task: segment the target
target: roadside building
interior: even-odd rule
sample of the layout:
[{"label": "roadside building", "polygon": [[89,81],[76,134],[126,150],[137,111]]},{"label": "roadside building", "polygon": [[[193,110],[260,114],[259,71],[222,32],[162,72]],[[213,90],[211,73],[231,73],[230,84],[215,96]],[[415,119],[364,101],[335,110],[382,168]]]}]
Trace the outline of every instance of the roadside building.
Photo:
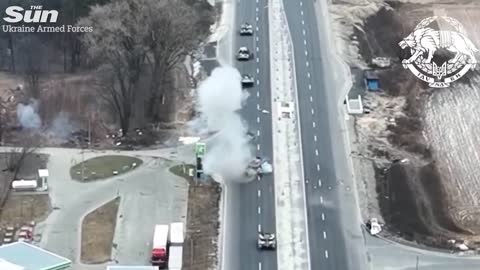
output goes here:
[{"label": "roadside building", "polygon": [[372,70],[366,70],[365,73],[365,83],[368,90],[372,91],[376,91],[380,90],[379,87],[379,78],[377,74]]},{"label": "roadside building", "polygon": [[0,246],[0,269],[3,270],[61,270],[69,268],[72,263],[70,260],[28,243],[22,242],[14,242],[16,243],[7,244]]}]

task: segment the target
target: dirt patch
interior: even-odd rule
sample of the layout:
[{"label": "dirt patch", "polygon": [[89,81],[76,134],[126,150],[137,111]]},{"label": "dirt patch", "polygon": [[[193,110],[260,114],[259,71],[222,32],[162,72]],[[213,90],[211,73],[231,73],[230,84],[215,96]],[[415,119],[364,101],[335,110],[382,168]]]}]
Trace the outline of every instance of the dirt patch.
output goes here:
[{"label": "dirt patch", "polygon": [[[451,247],[450,239],[460,240],[472,248],[478,247],[479,230],[478,205],[478,161],[476,128],[480,123],[476,119],[478,103],[478,89],[474,89],[479,81],[477,72],[471,72],[471,76],[458,82],[449,90],[430,89],[402,66],[400,61],[410,56],[410,50],[401,50],[397,43],[414,30],[416,24],[426,17],[437,15],[451,16],[463,23],[473,42],[479,44],[478,27],[474,22],[480,13],[480,4],[472,1],[458,1],[454,3],[443,1],[417,1],[425,4],[403,3],[399,1],[383,1],[372,0],[368,4],[347,0],[337,5],[333,5],[335,10],[353,10],[349,16],[357,15],[357,21],[346,15],[337,22],[345,28],[349,21],[352,28],[350,39],[352,46],[356,46],[361,60],[350,58],[346,60],[353,66],[367,67],[373,57],[389,57],[392,61],[391,67],[377,70],[382,94],[368,93],[363,101],[374,110],[370,114],[357,117],[355,127],[360,158],[372,160],[377,183],[368,183],[368,187],[376,184],[376,192],[381,214],[386,223],[386,233],[393,237],[401,236],[405,239],[437,247]],[[442,24],[433,26],[444,29]],[[376,211],[369,210],[368,216]],[[362,203],[370,206],[376,204]]]},{"label": "dirt patch", "polygon": [[70,168],[70,174],[72,179],[85,182],[103,179],[114,176],[123,174],[128,172],[136,168],[141,165],[143,161],[137,158],[125,156],[108,155],[106,156],[96,157],[77,164]]},{"label": "dirt patch", "polygon": [[47,217],[51,210],[51,206],[50,201],[48,194],[18,194],[14,193],[9,196],[3,209],[0,215],[0,227],[4,228],[8,226],[18,227],[25,224],[35,221],[35,223],[42,221]]},{"label": "dirt patch", "polygon": [[119,204],[120,202],[120,197],[119,197],[103,205],[87,215],[82,222],[81,253],[81,262],[87,264],[95,264],[104,263],[110,260],[113,240]]},{"label": "dirt patch", "polygon": [[194,165],[185,165],[187,175],[183,173],[183,165],[171,167],[170,172],[186,178],[190,183],[188,195],[187,228],[184,247],[183,264],[185,270],[197,270],[214,269],[218,263],[217,259],[218,253],[218,238],[220,225],[219,218],[219,207],[221,192],[221,185],[211,179],[203,182],[195,182],[188,175],[188,168],[194,168]]}]

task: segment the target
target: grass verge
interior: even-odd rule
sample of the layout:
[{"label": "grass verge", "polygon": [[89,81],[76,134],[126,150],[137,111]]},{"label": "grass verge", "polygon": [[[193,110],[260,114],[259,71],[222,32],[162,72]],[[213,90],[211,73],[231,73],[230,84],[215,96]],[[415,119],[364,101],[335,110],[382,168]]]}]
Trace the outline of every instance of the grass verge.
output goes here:
[{"label": "grass verge", "polygon": [[[77,164],[70,169],[70,174],[72,179],[85,182],[103,179],[116,175],[120,175],[136,168],[142,164],[142,160],[133,157],[116,155],[107,155],[93,158]],[[117,172],[116,174],[113,172]]]},{"label": "grass verge", "polygon": [[93,264],[104,263],[110,260],[111,256],[112,245],[117,217],[118,209],[120,201],[120,197],[118,197],[107,203],[88,214],[84,219],[82,223],[81,252],[81,262],[87,264]]}]

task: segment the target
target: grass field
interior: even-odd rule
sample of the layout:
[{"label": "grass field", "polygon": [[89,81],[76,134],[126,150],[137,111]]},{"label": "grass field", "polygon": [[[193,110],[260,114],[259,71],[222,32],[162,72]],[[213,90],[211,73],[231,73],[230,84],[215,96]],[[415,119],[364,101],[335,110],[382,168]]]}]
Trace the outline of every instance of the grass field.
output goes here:
[{"label": "grass field", "polygon": [[127,172],[132,170],[138,167],[142,164],[142,160],[132,157],[127,156],[111,155],[107,155],[93,158],[77,164],[70,169],[70,174],[73,179],[80,181],[91,181],[95,180],[104,179],[116,175],[120,175]]}]

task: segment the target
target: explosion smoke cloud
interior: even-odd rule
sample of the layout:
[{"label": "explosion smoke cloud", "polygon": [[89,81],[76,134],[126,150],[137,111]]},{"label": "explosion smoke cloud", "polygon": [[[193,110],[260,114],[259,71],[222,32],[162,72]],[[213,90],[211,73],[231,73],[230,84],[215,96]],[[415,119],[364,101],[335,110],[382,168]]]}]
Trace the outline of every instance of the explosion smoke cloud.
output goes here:
[{"label": "explosion smoke cloud", "polygon": [[32,99],[29,104],[25,105],[21,103],[17,105],[17,118],[20,124],[23,128],[32,129],[38,129],[41,127],[42,123],[41,119],[37,112],[38,108],[38,103],[37,101]]},{"label": "explosion smoke cloud", "polygon": [[205,133],[198,129],[198,126],[203,124],[206,129],[206,133],[216,132],[215,136],[208,142],[206,155],[203,162],[205,173],[212,175],[215,174],[220,174],[224,179],[237,181],[245,179],[244,175],[246,167],[253,157],[250,149],[249,140],[247,133],[247,128],[239,113],[245,100],[249,96],[242,90],[241,83],[241,75],[234,67],[224,66],[215,69],[210,76],[200,86],[198,90],[197,110],[200,114],[199,118],[194,121],[193,126],[197,128],[196,133]]}]

